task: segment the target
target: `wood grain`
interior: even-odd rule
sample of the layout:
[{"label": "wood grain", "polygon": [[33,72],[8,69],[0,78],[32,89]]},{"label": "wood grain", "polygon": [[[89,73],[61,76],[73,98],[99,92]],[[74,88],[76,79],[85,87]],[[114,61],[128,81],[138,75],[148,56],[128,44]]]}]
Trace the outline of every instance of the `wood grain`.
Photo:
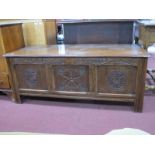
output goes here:
[{"label": "wood grain", "polygon": [[22,32],[21,24],[16,24],[18,25],[14,24],[16,25],[3,26],[1,30],[3,38],[4,49],[6,53],[9,52],[19,49],[23,47],[24,47],[23,33]]},{"label": "wood grain", "polygon": [[32,22],[33,21],[28,22],[28,21],[25,23],[23,23],[23,29],[25,45],[27,46],[40,45],[45,45],[56,44],[56,33],[57,33],[55,20],[35,20]]},{"label": "wood grain", "polygon": [[29,23],[23,23],[23,31],[25,44],[26,46],[39,45],[45,45],[46,43],[44,28],[44,26],[43,22],[39,20],[40,21],[29,22],[31,23],[27,22]]},{"label": "wood grain", "polygon": [[[0,77],[1,75],[0,79],[1,83],[0,85],[0,89],[6,91],[6,89],[11,89],[10,84],[10,77],[8,77],[8,67],[6,61],[6,60],[3,56],[3,54],[11,52],[14,50],[16,50],[24,47],[24,41],[23,37],[22,28],[21,24],[11,24],[7,25],[3,24],[4,25],[0,25]],[[12,96],[11,94],[10,96]]]},{"label": "wood grain", "polygon": [[46,40],[46,44],[48,45],[57,44],[56,38],[57,34],[57,31],[56,22],[53,18],[53,20],[47,20],[43,21],[44,25],[45,34]]}]

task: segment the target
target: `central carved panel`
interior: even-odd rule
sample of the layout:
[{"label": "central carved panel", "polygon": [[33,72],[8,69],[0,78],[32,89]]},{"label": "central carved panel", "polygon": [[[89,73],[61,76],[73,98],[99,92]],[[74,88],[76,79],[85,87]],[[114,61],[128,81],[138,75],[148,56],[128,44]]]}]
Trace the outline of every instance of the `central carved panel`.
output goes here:
[{"label": "central carved panel", "polygon": [[88,67],[84,66],[55,66],[54,72],[55,78],[55,89],[58,91],[65,91],[82,92],[87,92],[89,89],[89,81],[88,76],[89,78],[88,71]]}]

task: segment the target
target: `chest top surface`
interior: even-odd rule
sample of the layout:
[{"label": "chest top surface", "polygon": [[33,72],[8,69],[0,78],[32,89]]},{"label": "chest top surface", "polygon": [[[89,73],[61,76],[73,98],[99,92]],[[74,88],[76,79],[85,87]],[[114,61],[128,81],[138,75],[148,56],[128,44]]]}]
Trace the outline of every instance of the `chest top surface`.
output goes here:
[{"label": "chest top surface", "polygon": [[143,49],[137,45],[132,45],[124,44],[126,45],[110,44],[107,45],[103,44],[75,44],[73,45],[60,45],[40,46],[34,46],[22,48],[11,53],[6,54],[3,56],[8,57],[148,57],[148,53]]}]

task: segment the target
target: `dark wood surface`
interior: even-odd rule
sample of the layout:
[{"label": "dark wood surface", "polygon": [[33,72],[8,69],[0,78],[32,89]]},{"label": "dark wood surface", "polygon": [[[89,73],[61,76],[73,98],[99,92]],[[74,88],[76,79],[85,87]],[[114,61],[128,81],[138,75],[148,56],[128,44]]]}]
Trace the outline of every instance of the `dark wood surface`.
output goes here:
[{"label": "dark wood surface", "polygon": [[87,99],[114,101],[134,102],[134,110],[140,112],[142,111],[143,106],[144,86],[146,69],[147,59],[147,54],[144,50],[137,46],[133,45],[66,45],[62,52],[61,46],[35,47],[27,47],[6,55],[13,86],[14,99],[17,103],[21,103],[20,95],[29,96],[55,97],[62,98]]},{"label": "dark wood surface", "polygon": [[23,48],[7,54],[5,54],[5,57],[147,57],[148,55],[148,53],[143,49],[137,45],[132,44],[134,45],[125,44],[127,45],[109,44],[108,45],[102,44],[76,44],[74,45],[61,45],[41,46],[32,46]]},{"label": "dark wood surface", "polygon": [[86,20],[87,21],[83,21],[77,22],[78,21],[72,22],[65,22],[63,23],[64,35],[64,43],[67,44],[131,44],[133,41],[133,20],[101,20],[97,21],[93,20],[88,21]]}]

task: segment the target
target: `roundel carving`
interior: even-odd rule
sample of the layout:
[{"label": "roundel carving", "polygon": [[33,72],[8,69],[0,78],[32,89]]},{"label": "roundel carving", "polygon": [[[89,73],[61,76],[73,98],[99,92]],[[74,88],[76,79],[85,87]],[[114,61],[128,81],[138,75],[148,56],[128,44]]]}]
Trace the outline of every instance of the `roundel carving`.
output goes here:
[{"label": "roundel carving", "polygon": [[110,89],[115,90],[121,91],[124,90],[125,86],[127,82],[127,76],[126,72],[122,71],[112,71],[108,76],[108,84],[110,88]]}]

